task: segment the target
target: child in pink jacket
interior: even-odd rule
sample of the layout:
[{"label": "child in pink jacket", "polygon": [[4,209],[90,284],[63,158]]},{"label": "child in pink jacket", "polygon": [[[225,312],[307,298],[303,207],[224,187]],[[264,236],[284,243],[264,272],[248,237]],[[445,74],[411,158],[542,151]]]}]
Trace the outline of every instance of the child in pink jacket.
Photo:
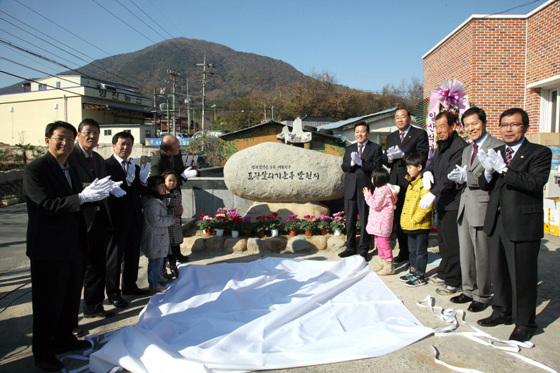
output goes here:
[{"label": "child in pink jacket", "polygon": [[392,231],[395,206],[400,187],[388,183],[389,179],[389,172],[384,168],[378,168],[373,170],[372,175],[372,182],[375,187],[373,195],[366,186],[363,190],[365,200],[370,208],[369,213],[368,222],[366,229],[369,234],[373,235],[380,259],[383,258],[379,267],[375,269],[378,275],[390,275],[395,273],[390,238]]}]

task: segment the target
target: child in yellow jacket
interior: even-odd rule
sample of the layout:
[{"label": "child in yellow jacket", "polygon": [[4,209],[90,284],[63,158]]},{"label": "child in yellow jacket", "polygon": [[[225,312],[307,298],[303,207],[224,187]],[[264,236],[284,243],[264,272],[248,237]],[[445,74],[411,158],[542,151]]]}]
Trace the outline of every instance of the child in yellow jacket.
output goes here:
[{"label": "child in yellow jacket", "polygon": [[425,275],[427,264],[427,251],[429,235],[432,225],[432,205],[425,210],[419,206],[420,201],[424,195],[430,192],[424,189],[423,185],[421,172],[425,166],[426,162],[425,156],[419,153],[415,153],[408,156],[405,160],[408,174],[409,186],[408,186],[401,216],[401,225],[403,232],[407,234],[408,238],[408,244],[410,255],[410,272],[406,275],[399,278],[408,286],[413,287],[422,286],[426,284]]}]

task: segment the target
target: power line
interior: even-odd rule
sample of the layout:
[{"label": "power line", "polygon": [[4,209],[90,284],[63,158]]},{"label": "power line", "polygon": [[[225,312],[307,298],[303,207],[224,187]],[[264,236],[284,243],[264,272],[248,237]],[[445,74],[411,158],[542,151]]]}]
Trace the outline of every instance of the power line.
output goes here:
[{"label": "power line", "polygon": [[91,0],[107,12],[117,19],[142,36],[150,41],[155,44],[157,44],[158,43],[154,41],[150,38],[134,28],[134,27],[130,25],[122,19],[100,4],[95,0]]},{"label": "power line", "polygon": [[[56,42],[65,46],[85,56],[91,60],[91,62],[74,55],[75,57],[80,59],[85,62],[94,65],[99,68],[99,67],[95,65],[96,62],[103,66],[104,69],[110,69],[117,70],[110,66],[105,64],[100,61],[95,61],[95,59],[76,49],[66,44],[59,41],[51,36],[47,35],[41,31],[28,24],[13,16],[9,14],[4,11],[0,10],[1,12],[30,28],[41,34],[50,38]],[[116,77],[133,84],[138,84],[134,81],[114,73],[112,75],[116,76]],[[29,33],[31,35],[43,40],[35,35],[7,21],[6,21],[14,26],[19,28],[25,32]],[[69,54],[73,55],[65,50],[55,45],[55,47]]]},{"label": "power line", "polygon": [[52,88],[70,93],[77,95],[81,95],[78,93],[67,90],[63,88],[59,88],[54,86],[48,85],[50,84],[40,83],[39,81],[32,79],[27,78],[14,74],[8,72],[3,70],[0,70],[0,74],[1,73],[14,77],[21,79],[25,81],[30,81],[39,84],[45,84],[45,86]]}]

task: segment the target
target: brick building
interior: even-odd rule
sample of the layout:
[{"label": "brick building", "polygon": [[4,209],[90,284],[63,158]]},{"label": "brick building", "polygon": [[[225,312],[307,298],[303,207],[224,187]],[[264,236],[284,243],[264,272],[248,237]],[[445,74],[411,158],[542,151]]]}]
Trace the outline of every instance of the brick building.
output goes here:
[{"label": "brick building", "polygon": [[550,0],[526,15],[473,15],[447,36],[423,56],[424,68],[424,97],[429,97],[429,93],[445,80],[455,78],[463,83],[471,101],[486,111],[488,116],[488,131],[493,134],[498,134],[498,125],[499,116],[504,110],[513,107],[521,107],[529,113],[531,126],[528,133],[549,132],[560,132],[558,96],[560,92],[560,0]]}]

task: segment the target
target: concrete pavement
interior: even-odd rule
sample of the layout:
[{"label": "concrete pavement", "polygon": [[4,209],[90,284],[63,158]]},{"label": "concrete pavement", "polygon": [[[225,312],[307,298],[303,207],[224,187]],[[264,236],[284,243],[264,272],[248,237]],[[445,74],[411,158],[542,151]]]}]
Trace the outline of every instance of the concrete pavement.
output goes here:
[{"label": "concrete pavement", "polygon": [[[2,256],[0,263],[0,332],[3,337],[0,341],[0,372],[24,372],[35,371],[31,350],[31,296],[29,262],[25,254],[26,211],[24,203],[0,209],[0,248]],[[449,371],[449,369],[434,363],[432,345],[439,350],[441,360],[453,365],[485,372],[509,372],[513,371],[538,372],[542,370],[505,353],[474,342],[462,336],[452,336],[442,337],[430,336],[393,353],[376,358],[324,365],[289,369],[290,373],[309,372],[325,373],[329,372],[418,372]],[[559,285],[560,251],[560,238],[546,234],[539,257],[539,290],[537,320],[540,327],[532,341],[536,346],[532,349],[524,349],[520,354],[560,371],[560,357],[557,350],[560,345],[560,289]],[[416,303],[430,294],[435,298],[436,306],[466,310],[468,305],[456,305],[448,301],[449,297],[437,296],[434,286],[429,285],[414,289],[406,287],[397,277],[405,271],[400,267],[398,275],[382,277],[385,283],[424,326],[435,328],[446,326],[427,309],[418,307]],[[108,319],[80,319],[80,325],[91,333],[102,334],[135,324],[139,313],[148,301],[150,297],[124,297],[131,302],[127,308],[115,309],[106,303],[106,309],[113,309],[116,313],[115,317]],[[207,264],[238,261],[245,262],[276,254],[243,255],[220,252],[190,253],[192,264]],[[322,252],[287,255],[282,256],[303,258],[314,260],[339,260],[336,252],[327,250]],[[514,327],[504,325],[492,328],[481,328],[496,338],[507,339]],[[146,272],[147,260],[141,257],[138,286],[147,288]],[[466,313],[466,321],[474,325],[478,319],[488,316],[492,312],[488,309],[478,314]],[[67,366],[68,370],[82,367],[83,363],[72,359]],[[461,325],[457,331],[473,331],[466,326]],[[428,268],[430,276],[436,271],[432,263]],[[377,264],[375,256],[369,265],[373,267]],[[273,372],[288,372],[288,370],[277,370]],[[100,348],[100,344],[96,344],[96,349]]]}]

